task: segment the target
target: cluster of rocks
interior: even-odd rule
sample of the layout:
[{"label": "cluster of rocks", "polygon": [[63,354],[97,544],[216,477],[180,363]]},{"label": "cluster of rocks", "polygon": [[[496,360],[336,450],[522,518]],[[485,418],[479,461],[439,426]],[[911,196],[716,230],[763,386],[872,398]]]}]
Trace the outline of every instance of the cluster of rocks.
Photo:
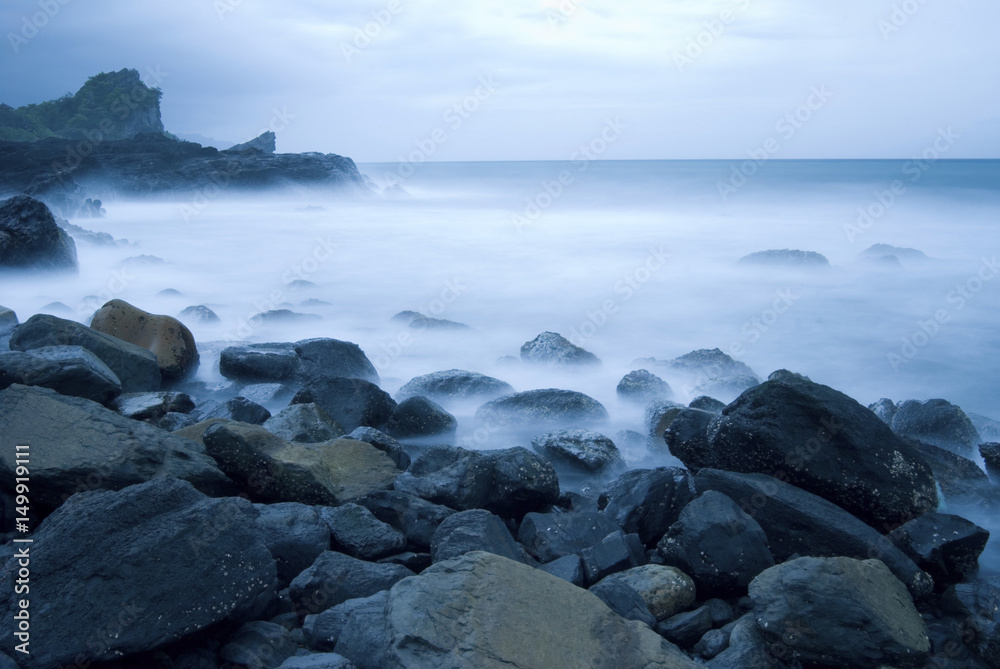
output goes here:
[{"label": "cluster of rocks", "polygon": [[[645,367],[627,374],[617,386],[620,398],[646,407],[644,441],[685,466],[628,470],[614,440],[597,431],[609,419],[605,407],[587,395],[567,389],[517,390],[501,380],[460,369],[414,377],[393,396],[381,389],[378,372],[358,345],[333,339],[234,345],[220,351],[219,368],[238,394],[222,399],[189,378],[201,356],[183,324],[114,299],[97,312],[90,327],[43,314],[23,322],[0,308],[0,330],[15,326],[0,360],[0,491],[6,528],[14,527],[15,443],[29,446],[31,554],[30,655],[17,651],[19,598],[12,587],[0,595],[0,664],[34,669],[60,666],[283,669],[304,668],[613,666],[618,667],[1000,667],[1000,580],[980,577],[976,569],[990,533],[953,511],[970,501],[1000,511],[1000,493],[971,458],[976,445],[996,465],[1000,445],[985,443],[962,410],[941,400],[874,403],[870,409],[838,391],[784,370],[761,382],[751,370],[714,349],[647,366],[692,375],[755,380],[728,405],[707,395],[680,405],[669,384]],[[595,365],[559,335],[544,333],[521,349],[525,363]],[[454,445],[455,407],[476,404],[476,430],[507,447],[481,451]],[[20,569],[12,533],[0,547],[0,580],[12,584]],[[592,481],[591,487],[565,487],[575,478]]]}]

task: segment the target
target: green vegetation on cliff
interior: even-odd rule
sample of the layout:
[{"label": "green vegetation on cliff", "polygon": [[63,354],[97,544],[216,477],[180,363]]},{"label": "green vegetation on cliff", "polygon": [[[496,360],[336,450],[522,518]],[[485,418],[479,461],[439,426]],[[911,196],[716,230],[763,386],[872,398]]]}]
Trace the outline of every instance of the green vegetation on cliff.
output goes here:
[{"label": "green vegetation on cliff", "polygon": [[56,100],[14,108],[0,103],[0,141],[31,141],[51,137],[70,139],[99,139],[109,140],[130,138],[140,133],[164,133],[158,102],[162,94],[161,89],[147,87],[141,80],[138,72],[132,68],[110,73],[101,73],[88,79],[75,95],[68,94]]}]

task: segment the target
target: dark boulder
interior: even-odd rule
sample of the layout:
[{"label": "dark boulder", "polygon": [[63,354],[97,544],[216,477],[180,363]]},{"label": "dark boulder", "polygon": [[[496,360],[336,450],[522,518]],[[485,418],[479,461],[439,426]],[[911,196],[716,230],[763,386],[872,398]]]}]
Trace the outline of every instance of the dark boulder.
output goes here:
[{"label": "dark boulder", "polygon": [[623,400],[640,404],[645,404],[654,399],[665,399],[672,396],[672,391],[669,385],[659,377],[645,369],[631,371],[621,379],[616,388],[617,396]]},{"label": "dark boulder", "polygon": [[441,371],[415,377],[401,387],[395,398],[399,402],[418,395],[424,396],[446,407],[465,402],[483,403],[514,392],[514,388],[510,384],[479,373],[453,369],[454,370]]},{"label": "dark boulder", "polygon": [[558,478],[552,466],[536,455],[520,447],[496,451],[471,451],[459,448],[435,446],[430,448],[402,474],[395,481],[395,489],[459,510],[482,508],[505,517],[521,518],[528,512],[545,510],[559,499],[559,485]]},{"label": "dark boulder", "polygon": [[707,467],[742,473],[760,473],[775,476],[835,503],[877,528],[896,524],[936,508],[938,501],[933,473],[922,456],[898,437],[869,410],[842,393],[786,371],[773,373],[767,382],[744,393],[713,420],[708,430],[708,449],[685,462],[692,468]]},{"label": "dark boulder", "polygon": [[941,589],[947,584],[963,581],[977,570],[979,557],[985,547],[990,535],[988,531],[959,516],[939,513],[929,513],[906,523],[889,534],[889,539],[921,568],[933,577],[937,586]]},{"label": "dark boulder", "polygon": [[415,575],[409,569],[396,565],[370,563],[335,551],[326,551],[319,556],[312,565],[297,576],[290,585],[289,594],[295,611],[301,616],[318,613],[350,599],[370,596],[382,590],[386,590],[402,579]]},{"label": "dark boulder", "polygon": [[437,528],[446,518],[455,513],[453,509],[433,503],[412,495],[394,490],[372,492],[357,499],[356,503],[368,509],[379,520],[390,525],[405,534],[408,544],[413,550],[426,551],[430,549],[432,537]]},{"label": "dark boulder", "polygon": [[397,405],[388,394],[372,383],[358,378],[328,377],[322,377],[309,381],[293,398],[291,404],[315,403],[323,409],[346,431],[351,431],[359,427],[370,427],[379,428],[385,425]]},{"label": "dark boulder", "polygon": [[547,563],[567,555],[577,553],[598,543],[610,534],[621,530],[620,526],[606,514],[595,512],[572,512],[568,513],[529,513],[524,516],[518,531],[518,540],[530,554],[541,562]]},{"label": "dark boulder", "polygon": [[699,494],[712,489],[725,494],[758,523],[767,535],[769,549],[778,563],[800,555],[821,557],[842,556],[860,559],[876,557],[883,561],[894,575],[907,586],[914,597],[922,597],[930,593],[933,587],[932,579],[879,532],[833,503],[786,483],[762,474],[741,474],[703,468],[694,479]]},{"label": "dark boulder", "polygon": [[625,463],[615,443],[603,434],[588,430],[575,429],[543,434],[532,439],[532,446],[535,451],[553,463],[566,465],[588,473],[599,473],[609,469],[620,469],[625,467]]},{"label": "dark boulder", "polygon": [[7,478],[0,486],[12,486],[16,467],[14,444],[30,445],[31,475],[31,502],[42,508],[53,509],[74,493],[92,490],[115,490],[161,477],[172,477],[188,481],[204,493],[212,495],[233,494],[235,487],[201,445],[146,424],[126,418],[90,400],[63,396],[49,389],[14,385],[0,392],[0,440],[5,446],[0,454],[0,469]]},{"label": "dark boulder", "polygon": [[191,414],[198,422],[214,419],[223,419],[256,425],[260,425],[270,418],[271,414],[266,408],[244,397],[238,396],[224,402],[213,400],[207,400],[196,408]]},{"label": "dark boulder", "polygon": [[982,508],[989,513],[1000,512],[1000,495],[990,481],[989,475],[974,461],[948,450],[910,438],[901,438],[919,453],[931,468],[945,503],[962,507],[975,506]]},{"label": "dark boulder", "polygon": [[299,341],[292,346],[298,358],[298,374],[303,381],[319,378],[330,377],[356,378],[378,384],[380,379],[376,369],[358,345],[353,343],[327,338],[319,338]]},{"label": "dark boulder", "polygon": [[362,611],[372,606],[384,607],[387,600],[388,590],[382,590],[370,596],[350,599],[316,614],[310,614],[305,616],[302,627],[304,640],[307,648],[318,651],[331,651],[335,648],[341,632],[355,612]]},{"label": "dark boulder", "polygon": [[49,208],[42,202],[26,195],[19,195],[0,202],[0,269],[78,270],[76,246],[70,235],[58,226]]},{"label": "dark boulder", "polygon": [[975,448],[980,441],[979,435],[971,420],[960,408],[942,399],[933,399],[925,401],[909,400],[899,403],[891,424],[892,429],[897,435],[913,438],[951,451],[967,457],[974,454]]},{"label": "dark boulder", "polygon": [[141,347],[74,322],[45,314],[37,314],[16,328],[10,340],[10,350],[23,351],[53,346],[79,346],[90,351],[109,367],[121,382],[122,392],[143,392],[159,390],[161,377],[156,355]]},{"label": "dark boulder", "polygon": [[686,408],[679,411],[663,433],[664,440],[670,453],[686,464],[688,468],[694,471],[711,464],[711,446],[709,442],[709,428],[720,414],[695,408]]},{"label": "dark boulder", "polygon": [[[276,582],[274,559],[266,547],[255,522],[256,509],[244,499],[208,499],[189,484],[169,477],[117,491],[95,491],[74,496],[39,526],[30,545],[31,593],[31,654],[20,656],[23,667],[40,668],[72,665],[82,657],[98,664],[161,647],[224,620],[239,623],[259,617],[274,597]],[[3,649],[10,653],[15,638],[12,630],[18,597],[12,588],[0,600]],[[2,570],[1,580],[12,584],[18,569],[18,559],[11,559]]]},{"label": "dark boulder", "polygon": [[658,624],[655,630],[668,640],[685,649],[692,649],[713,626],[711,614],[707,606],[702,606],[692,610],[676,614]]},{"label": "dark boulder", "polygon": [[403,401],[394,408],[386,423],[386,430],[389,435],[400,439],[424,437],[439,435],[453,434],[457,428],[457,420],[441,406],[427,398],[420,396],[413,396]]},{"label": "dark boulder", "polygon": [[320,513],[329,528],[331,539],[331,547],[335,550],[366,561],[373,561],[403,551],[406,545],[406,538],[404,534],[390,525],[376,518],[366,507],[353,503],[348,503],[335,507],[323,507]]},{"label": "dark boulder", "polygon": [[589,426],[603,423],[608,420],[607,410],[600,403],[585,394],[574,391],[554,389],[543,389],[520,392],[504,396],[486,403],[477,410],[475,415],[478,422],[488,428],[561,428],[575,426]]},{"label": "dark boulder", "polygon": [[916,666],[926,658],[930,648],[924,623],[906,589],[879,560],[857,560],[843,557],[827,558],[802,557],[771,568],[759,575],[750,585],[749,591],[757,626],[769,640],[785,643],[790,658],[808,665],[866,667],[874,669],[883,665]]},{"label": "dark boulder", "polygon": [[651,470],[643,469],[627,471],[607,486],[601,495],[599,504],[605,514],[614,520],[628,533],[637,533],[645,546],[654,546],[678,518],[682,510],[694,497],[693,487],[688,472],[679,468],[659,468]]},{"label": "dark boulder", "polygon": [[507,527],[499,517],[482,509],[473,509],[453,514],[443,520],[434,533],[430,546],[433,562],[438,563],[474,551],[484,551],[520,562],[528,562],[523,549],[515,540]]},{"label": "dark boulder", "polygon": [[47,346],[26,351],[0,351],[0,389],[16,384],[49,388],[64,395],[82,397],[105,405],[121,393],[121,382],[112,370],[90,351],[79,346]]},{"label": "dark boulder", "polygon": [[658,544],[657,549],[665,564],[675,566],[693,578],[701,596],[736,597],[745,594],[748,584],[759,573],[775,564],[765,532],[753,518],[740,509],[734,501],[722,493],[706,490],[683,509],[677,522],[673,524]]},{"label": "dark boulder", "polygon": [[557,559],[551,562],[540,565],[539,569],[573,584],[579,587],[585,587],[585,577],[582,558],[576,554],[572,554]]},{"label": "dark boulder", "polygon": [[262,343],[232,346],[221,351],[219,365],[221,374],[227,378],[243,382],[278,382],[292,380],[296,375],[298,368],[298,358],[293,343]]},{"label": "dark boulder", "polygon": [[330,548],[330,529],[316,508],[308,505],[289,502],[273,504],[255,504],[258,511],[257,524],[264,542],[277,564],[277,574],[280,587],[285,587],[300,573],[311,565],[319,555]]},{"label": "dark boulder", "polygon": [[297,443],[318,443],[332,440],[343,434],[343,430],[324,410],[314,403],[288,405],[277,414],[268,418],[263,422],[262,426],[273,434],[287,441]]},{"label": "dark boulder", "polygon": [[626,534],[619,529],[591,546],[579,552],[583,565],[585,583],[591,585],[612,574],[645,564],[646,560],[645,552],[637,534]]},{"label": "dark boulder", "polygon": [[526,362],[564,366],[601,365],[600,361],[595,355],[572,343],[557,333],[549,332],[544,332],[532,340],[523,344],[520,350],[521,359]]},{"label": "dark boulder", "polygon": [[644,408],[644,422],[646,429],[648,449],[655,451],[665,451],[665,433],[673,421],[684,411],[689,410],[682,404],[668,400],[653,400]]}]

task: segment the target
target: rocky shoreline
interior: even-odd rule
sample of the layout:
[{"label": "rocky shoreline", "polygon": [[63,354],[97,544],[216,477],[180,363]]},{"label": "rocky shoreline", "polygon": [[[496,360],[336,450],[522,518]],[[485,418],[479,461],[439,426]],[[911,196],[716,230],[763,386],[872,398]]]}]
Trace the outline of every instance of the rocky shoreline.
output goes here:
[{"label": "rocky shoreline", "polygon": [[[649,369],[636,369],[621,379],[618,396],[646,407],[645,426],[609,437],[601,432],[609,413],[597,400],[571,389],[518,390],[500,379],[458,369],[415,377],[390,397],[367,355],[353,343],[330,339],[232,345],[207,358],[182,322],[113,299],[95,314],[89,326],[39,313],[23,321],[0,308],[0,465],[5,534],[0,605],[1,666],[217,668],[438,667],[1000,667],[1000,579],[977,571],[990,532],[962,516],[962,509],[987,518],[1000,511],[1000,491],[974,460],[979,450],[990,468],[998,468],[998,444],[986,444],[963,410],[942,400],[879,402],[867,408],[838,391],[782,369],[761,382],[748,367],[717,351],[696,351],[671,361],[644,360],[647,367],[706,377],[718,388],[744,387],[729,405],[703,396],[684,406],[670,400],[670,385]],[[545,333],[521,347],[521,364],[569,366],[601,364],[595,357],[554,333]],[[614,441],[637,437],[685,466],[629,470]],[[478,404],[473,421],[501,449],[475,450],[455,444],[455,405]],[[190,378],[199,365],[216,365],[232,385],[222,394]]]},{"label": "rocky shoreline", "polygon": [[[0,668],[255,669],[425,667],[685,667],[794,669],[800,667],[1000,667],[1000,578],[978,564],[990,553],[988,524],[1000,513],[1000,452],[995,423],[942,400],[879,400],[867,408],[841,392],[784,369],[765,378],[716,348],[669,359],[639,358],[614,388],[620,401],[644,414],[631,428],[611,433],[612,411],[574,387],[525,388],[470,370],[444,369],[410,379],[391,395],[371,360],[356,343],[327,338],[265,343],[198,342],[182,320],[206,317],[207,306],[188,307],[177,319],[112,298],[84,324],[41,312],[24,319],[0,306],[0,584]],[[0,263],[8,272],[76,270],[75,245],[44,204],[24,195],[0,203]],[[504,362],[558,372],[600,369],[603,361],[555,332],[542,332]],[[465,326],[405,311],[391,320],[444,336]],[[637,468],[622,453],[624,446],[679,465]],[[691,387],[699,397],[679,404],[670,383]],[[225,383],[198,381],[198,367],[217,368]]]}]

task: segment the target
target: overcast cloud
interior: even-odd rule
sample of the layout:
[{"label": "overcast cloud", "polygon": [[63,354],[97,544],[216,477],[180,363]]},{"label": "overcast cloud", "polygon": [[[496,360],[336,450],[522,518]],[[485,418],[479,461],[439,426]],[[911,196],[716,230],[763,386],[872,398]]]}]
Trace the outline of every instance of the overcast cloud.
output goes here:
[{"label": "overcast cloud", "polygon": [[565,160],[615,118],[627,128],[602,159],[741,158],[771,140],[775,158],[906,158],[931,145],[942,127],[961,135],[948,158],[1000,158],[1000,41],[995,36],[1000,10],[997,0],[840,0],[834,4],[792,0],[474,0],[361,0],[345,1],[179,0],[151,3],[98,0],[7,0],[0,11],[4,37],[0,60],[0,101],[19,107],[77,90],[90,75],[131,66],[163,90],[163,124],[172,132],[241,142],[272,126],[278,130],[278,151],[333,151],[361,161],[394,161],[423,145],[433,160]]}]

